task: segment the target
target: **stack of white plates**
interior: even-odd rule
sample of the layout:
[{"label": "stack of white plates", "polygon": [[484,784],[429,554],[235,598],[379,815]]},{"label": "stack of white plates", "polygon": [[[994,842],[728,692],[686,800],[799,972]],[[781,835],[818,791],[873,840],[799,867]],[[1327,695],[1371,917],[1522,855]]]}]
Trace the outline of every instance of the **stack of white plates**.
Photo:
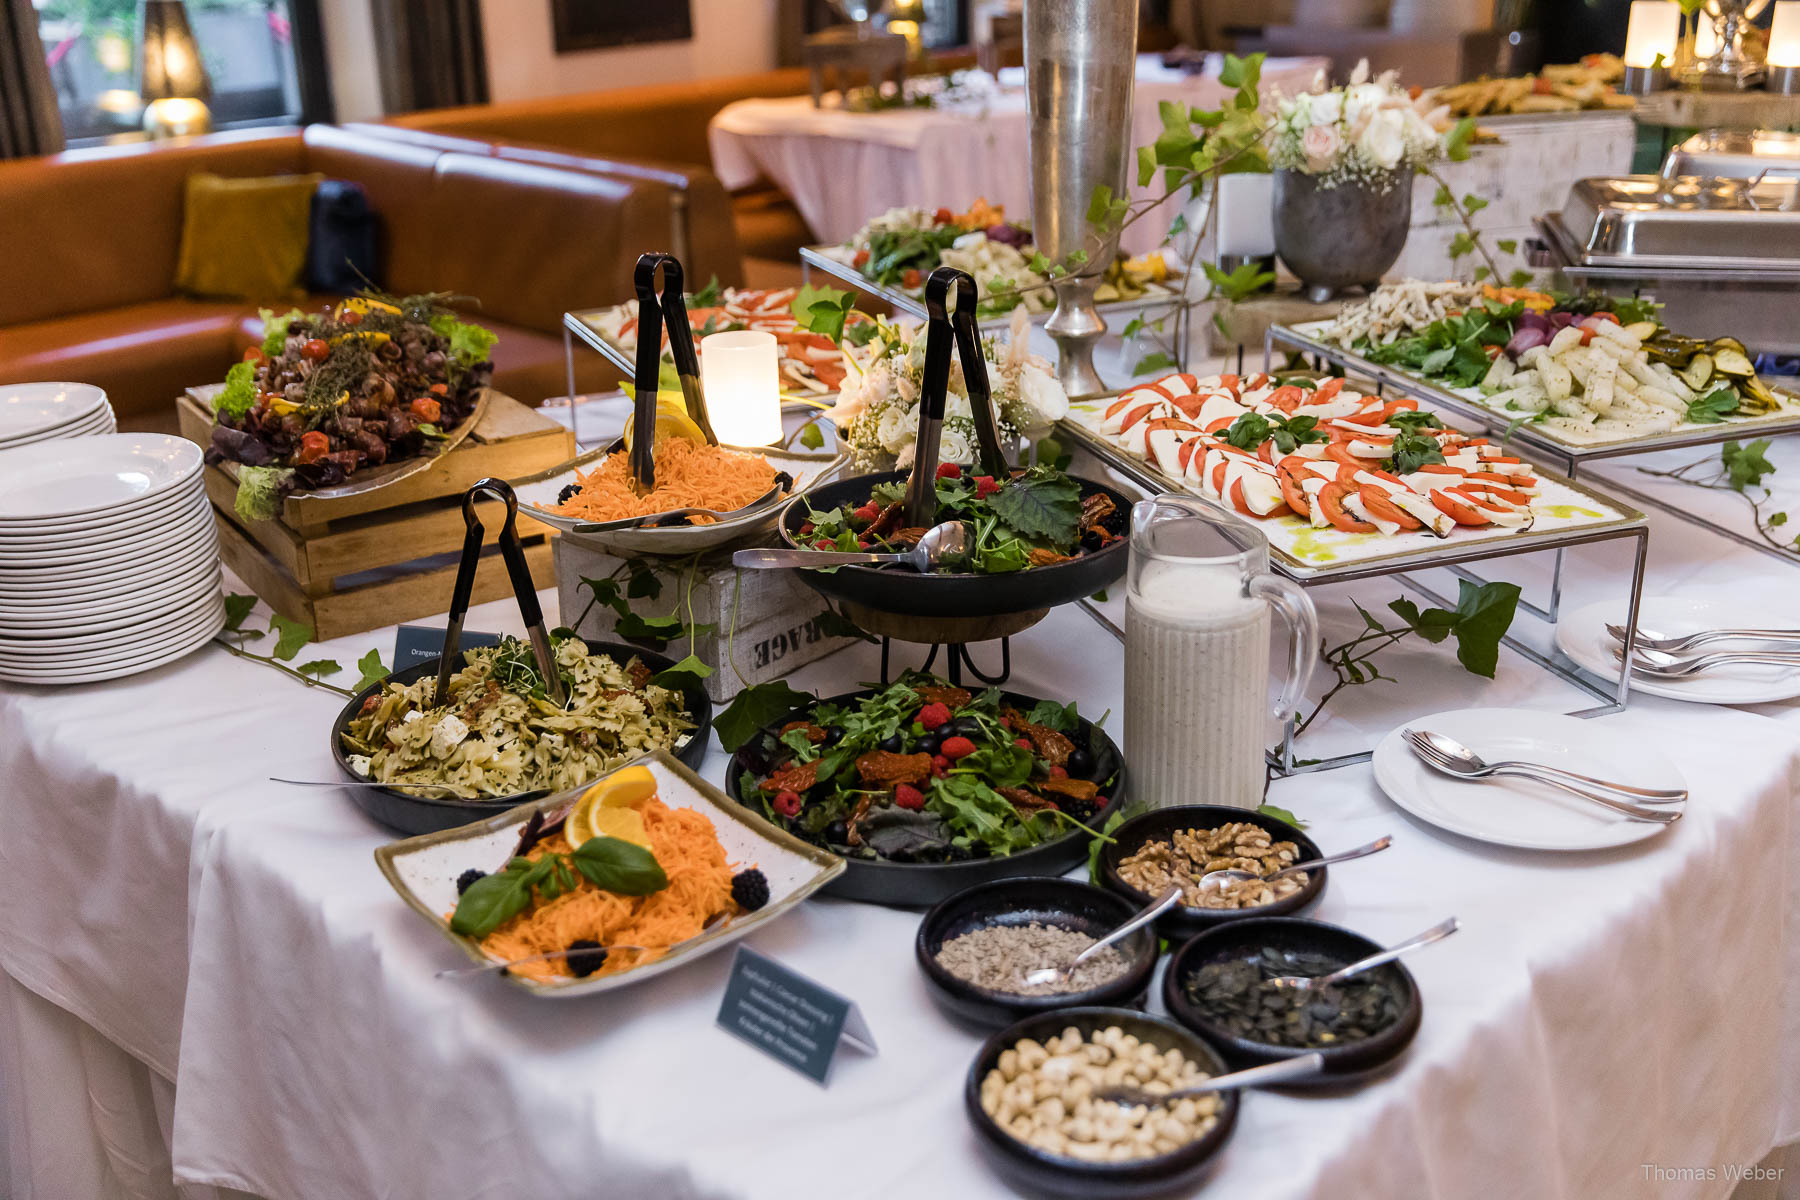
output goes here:
[{"label": "stack of white plates", "polygon": [[116,420],[104,390],[88,384],[61,382],[0,384],[0,451],[23,445],[53,440],[112,433],[116,431]]},{"label": "stack of white plates", "polygon": [[41,442],[0,450],[0,679],[44,685],[88,682],[133,674],[166,664],[207,643],[223,626],[224,610],[214,517],[203,487],[201,448],[183,438],[157,434],[113,434]]}]

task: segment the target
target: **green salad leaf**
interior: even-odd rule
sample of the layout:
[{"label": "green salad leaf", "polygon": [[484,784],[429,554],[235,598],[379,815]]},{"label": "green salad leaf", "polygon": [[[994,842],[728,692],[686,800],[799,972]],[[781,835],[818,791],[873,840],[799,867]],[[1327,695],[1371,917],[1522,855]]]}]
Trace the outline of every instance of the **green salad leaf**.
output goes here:
[{"label": "green salad leaf", "polygon": [[286,488],[294,475],[293,469],[287,468],[238,466],[238,488],[234,502],[234,509],[239,516],[249,521],[272,520],[279,513]]},{"label": "green salad leaf", "polygon": [[992,511],[1011,528],[1028,537],[1041,538],[1052,543],[1068,543],[1074,540],[1078,531],[1081,512],[1080,486],[1073,478],[1041,468],[1033,468],[1027,472],[1008,481],[987,500]]},{"label": "green salad leaf", "polygon": [[259,308],[259,313],[264,325],[265,335],[262,344],[262,349],[265,356],[272,358],[280,356],[284,351],[288,328],[294,320],[303,318],[305,314],[298,309],[291,309],[284,314],[276,315],[271,309]]},{"label": "green salad leaf", "polygon": [[241,361],[227,369],[223,390],[214,398],[213,407],[215,414],[235,418],[245,416],[256,403],[255,366],[251,362]]}]

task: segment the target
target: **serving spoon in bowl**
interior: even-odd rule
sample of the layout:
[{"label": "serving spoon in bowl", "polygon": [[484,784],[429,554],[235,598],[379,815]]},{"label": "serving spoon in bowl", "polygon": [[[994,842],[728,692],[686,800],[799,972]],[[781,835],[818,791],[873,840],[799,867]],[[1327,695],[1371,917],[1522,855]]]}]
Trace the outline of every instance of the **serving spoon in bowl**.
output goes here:
[{"label": "serving spoon in bowl", "polygon": [[1022,977],[1025,986],[1040,986],[1068,979],[1087,960],[1148,924],[1177,904],[1184,894],[1180,884],[1171,883],[1155,901],[1136,916],[1083,950],[1064,966],[1047,966],[1033,970]]},{"label": "serving spoon in bowl", "polygon": [[1155,1107],[1208,1094],[1250,1087],[1268,1085],[1323,1073],[1324,1056],[1315,1051],[1297,1057],[1208,1078],[1179,1089],[1158,1093],[1126,1085],[1104,1088],[1094,1093],[1093,1098],[1130,1107],[1142,1106]]},{"label": "serving spoon in bowl", "polygon": [[951,521],[929,528],[912,549],[897,553],[827,551],[784,548],[757,548],[737,550],[732,557],[733,566],[754,569],[816,568],[850,565],[905,565],[922,574],[929,574],[946,560],[961,557],[967,552],[968,537],[965,525],[959,521]]},{"label": "serving spoon in bowl", "polygon": [[1391,844],[1391,836],[1383,836],[1373,842],[1351,850],[1298,862],[1266,875],[1235,868],[1223,868],[1207,872],[1200,877],[1196,885],[1201,890],[1220,890],[1233,883],[1257,880],[1269,882],[1306,870],[1365,857],[1387,849]]},{"label": "serving spoon in bowl", "polygon": [[1392,961],[1411,951],[1445,938],[1460,929],[1458,919],[1453,916],[1418,935],[1324,975],[1315,977],[1299,976],[1277,976],[1266,981],[1269,987],[1302,991],[1324,988]]}]

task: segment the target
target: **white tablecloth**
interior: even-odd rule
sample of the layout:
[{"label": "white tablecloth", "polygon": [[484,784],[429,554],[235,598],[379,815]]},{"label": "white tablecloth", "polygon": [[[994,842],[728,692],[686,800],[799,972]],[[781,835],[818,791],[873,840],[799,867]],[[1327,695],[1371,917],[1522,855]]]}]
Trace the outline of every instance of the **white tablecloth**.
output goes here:
[{"label": "white tablecloth", "polygon": [[[823,244],[845,241],[874,216],[896,206],[964,209],[979,195],[1004,206],[1015,220],[1030,216],[1029,117],[1021,69],[1001,71],[1002,91],[985,105],[854,113],[831,107],[814,109],[808,97],[741,100],[725,107],[711,120],[709,142],[714,169],[727,188],[737,189],[766,177],[790,196],[815,235]],[[1230,91],[1218,83],[1216,61],[1203,76],[1163,68],[1156,55],[1141,55],[1135,84],[1132,146],[1150,144],[1161,128],[1157,105],[1165,100],[1215,108]],[[1302,91],[1325,62],[1322,58],[1276,58],[1264,62],[1262,90]],[[1137,254],[1158,246],[1179,207],[1171,202],[1131,226],[1122,238],[1126,249]]]},{"label": "white tablecloth", "polygon": [[[370,856],[388,836],[336,790],[283,788],[265,777],[331,778],[325,731],[340,701],[210,648],[168,668],[117,683],[61,690],[0,687],[0,969],[175,1085],[166,1133],[178,1178],[283,1199],[604,1194],[635,1197],[1006,1196],[980,1160],[961,1109],[961,1080],[979,1041],[934,1010],[910,951],[917,914],[820,899],[748,939],[751,945],[859,1001],[882,1048],[875,1059],[847,1053],[828,1089],[803,1080],[713,1027],[727,955],[601,998],[542,1002],[491,979],[439,981],[431,973],[462,960],[387,889]],[[1560,857],[1482,847],[1441,834],[1398,813],[1361,767],[1276,782],[1270,799],[1299,813],[1328,848],[1396,833],[1390,853],[1340,871],[1313,915],[1389,941],[1457,913],[1465,931],[1411,961],[1427,1002],[1419,1040],[1397,1073],[1346,1096],[1250,1095],[1208,1194],[1277,1197],[1724,1197],[1727,1169],[1800,1137],[1800,964],[1791,927],[1800,909],[1800,705],[1767,705],[1755,713],[1642,699],[1608,721],[1658,746],[1679,764],[1695,793],[1687,819],[1665,836],[1620,851]],[[1015,687],[1080,700],[1084,712],[1123,711],[1119,648],[1082,612],[1064,608],[1015,641]],[[1652,592],[1736,583],[1791,589],[1793,569],[1658,515],[1652,552]],[[41,1142],[20,1154],[20,1113],[40,1113],[31,1064],[56,1057],[40,1041],[22,1049],[19,1021],[1,1024],[0,1111],[8,1114],[13,1199],[91,1195]],[[140,1080],[89,1097],[147,1139],[163,1132]],[[858,647],[806,668],[797,684],[838,688],[876,673],[874,651]],[[1486,691],[1444,660],[1431,683],[1474,703],[1516,702],[1524,676],[1508,671]],[[321,652],[346,663],[393,638],[386,631],[328,643]],[[468,627],[518,632],[510,602],[472,610]],[[1408,699],[1367,690],[1357,709]],[[1376,582],[1361,595],[1380,605],[1394,586]]]}]

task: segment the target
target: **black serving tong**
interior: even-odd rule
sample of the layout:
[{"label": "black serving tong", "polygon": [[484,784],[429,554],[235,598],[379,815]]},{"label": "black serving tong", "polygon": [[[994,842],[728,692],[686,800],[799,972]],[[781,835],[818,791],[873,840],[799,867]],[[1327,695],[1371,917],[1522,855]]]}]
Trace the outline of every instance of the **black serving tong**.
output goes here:
[{"label": "black serving tong", "polygon": [[479,480],[466,491],[462,504],[466,533],[440,656],[433,703],[445,702],[454,661],[460,650],[460,638],[485,537],[485,529],[476,514],[475,501],[483,492],[505,502],[507,512],[498,542],[527,631],[537,665],[550,699],[560,708],[567,708],[568,696],[558,669],[516,525],[518,500],[510,484],[492,477]]},{"label": "black serving tong", "polygon": [[[923,369],[914,461],[905,500],[905,527],[928,527],[935,524],[936,500],[935,482],[947,396],[952,338],[961,361],[978,445],[978,460],[983,472],[1003,479],[1010,470],[1001,443],[976,317],[977,289],[972,275],[952,267],[942,266],[931,272],[924,291],[928,316],[926,355]],[[951,286],[955,286],[956,306],[953,316],[946,308]]]},{"label": "black serving tong", "polygon": [[[637,488],[646,493],[654,487],[654,436],[661,354],[659,327],[666,327],[671,351],[689,415],[701,429],[710,445],[719,443],[707,414],[694,342],[683,295],[684,277],[680,262],[668,253],[651,252],[640,255],[634,271],[634,284],[638,302],[638,337],[636,355],[633,439],[629,463]],[[657,268],[662,268],[662,293],[659,300],[655,289]]]}]

